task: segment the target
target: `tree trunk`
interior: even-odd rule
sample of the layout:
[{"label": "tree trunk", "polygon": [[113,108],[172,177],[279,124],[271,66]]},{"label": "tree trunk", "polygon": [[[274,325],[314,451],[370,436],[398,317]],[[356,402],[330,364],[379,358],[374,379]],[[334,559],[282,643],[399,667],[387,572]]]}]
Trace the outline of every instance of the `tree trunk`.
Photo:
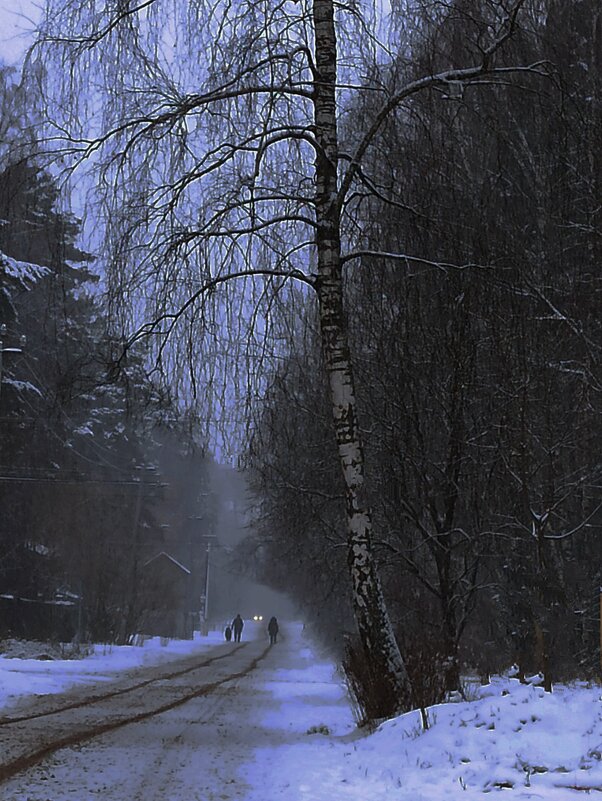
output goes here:
[{"label": "tree trunk", "polygon": [[444,663],[443,668],[446,692],[461,691],[460,671],[458,649],[458,627],[454,608],[447,582],[442,585],[442,595],[441,600],[443,625],[442,640]]},{"label": "tree trunk", "polygon": [[537,653],[539,666],[544,678],[544,690],[547,692],[552,692],[552,682],[549,662],[548,641],[547,635],[540,621],[535,618],[533,622],[534,626],[537,648]]},{"label": "tree trunk", "polygon": [[316,286],[318,297],[323,354],[329,382],[338,451],[344,478],[347,510],[348,562],[352,585],[354,611],[362,645],[373,675],[382,688],[384,698],[390,699],[390,713],[397,711],[410,694],[409,680],[390,622],[373,556],[371,542],[371,515],[361,498],[364,473],[363,453],[357,418],[355,390],[343,304],[340,234],[340,211],[337,198],[338,180],[338,146],[335,90],[337,57],[333,2],[329,0],[314,0],[313,8],[317,75],[314,84],[314,108],[316,136],[319,147],[315,161],[318,277]]}]

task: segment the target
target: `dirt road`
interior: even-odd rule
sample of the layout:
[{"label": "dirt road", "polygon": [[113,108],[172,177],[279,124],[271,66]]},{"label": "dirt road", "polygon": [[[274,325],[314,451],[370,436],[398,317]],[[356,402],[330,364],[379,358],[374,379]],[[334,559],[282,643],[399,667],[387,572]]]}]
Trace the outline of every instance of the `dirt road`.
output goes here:
[{"label": "dirt road", "polygon": [[262,640],[237,646],[230,644],[216,647],[208,654],[130,673],[115,685],[58,696],[12,710],[10,717],[0,719],[0,800],[5,801],[89,801],[100,798],[104,801],[238,801],[246,796],[246,788],[238,776],[237,767],[249,759],[250,747],[268,735],[254,725],[253,707],[259,703],[253,673],[277,659],[277,649],[270,650]]}]

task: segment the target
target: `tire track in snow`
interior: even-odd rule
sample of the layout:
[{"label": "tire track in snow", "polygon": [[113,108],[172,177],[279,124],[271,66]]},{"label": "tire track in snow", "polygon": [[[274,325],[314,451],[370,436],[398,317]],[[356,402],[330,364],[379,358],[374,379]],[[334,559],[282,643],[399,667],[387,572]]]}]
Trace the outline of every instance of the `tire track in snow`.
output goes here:
[{"label": "tire track in snow", "polygon": [[[174,726],[174,733],[170,735],[168,739],[162,738],[161,748],[154,757],[152,774],[142,773],[139,787],[129,795],[131,801],[148,801],[153,798],[164,799],[185,797],[192,798],[186,791],[178,793],[177,782],[187,755],[182,755],[186,730],[191,724],[187,721]],[[224,704],[230,698],[234,698],[239,691],[238,680],[234,680],[226,687],[220,688],[219,693],[214,693],[206,697],[202,709],[203,714],[202,721],[203,725],[211,725],[219,716]],[[204,764],[202,770],[205,775],[214,765]],[[222,754],[220,760],[220,767],[227,755]],[[220,801],[228,797],[222,792]],[[206,796],[203,801],[211,801],[210,797]],[[224,785],[224,777],[220,783]],[[202,793],[198,798],[203,798]]]},{"label": "tire track in snow", "polygon": [[[209,695],[224,684],[243,678],[251,673],[266,656],[271,647],[269,645],[243,669],[206,684],[192,691],[187,691],[174,700],[136,714],[93,725],[89,728],[73,732],[53,739],[32,751],[0,765],[0,784],[31,768],[55,752],[64,748],[79,745],[102,735],[132,724],[138,723],[179,707],[196,698]],[[166,679],[166,675],[158,679],[153,679],[151,683]],[[183,673],[189,673],[196,668],[190,668]],[[197,665],[197,670],[205,665]],[[65,726],[69,726],[68,720]]]},{"label": "tire track in snow", "polygon": [[208,666],[229,656],[244,647],[248,643],[242,643],[226,653],[206,659],[184,669],[163,674],[126,687],[100,694],[91,696],[50,709],[13,717],[6,716],[0,717],[0,727],[12,724],[24,722],[61,713],[67,711],[87,706],[129,693],[148,686],[157,682],[178,678],[201,668]]}]

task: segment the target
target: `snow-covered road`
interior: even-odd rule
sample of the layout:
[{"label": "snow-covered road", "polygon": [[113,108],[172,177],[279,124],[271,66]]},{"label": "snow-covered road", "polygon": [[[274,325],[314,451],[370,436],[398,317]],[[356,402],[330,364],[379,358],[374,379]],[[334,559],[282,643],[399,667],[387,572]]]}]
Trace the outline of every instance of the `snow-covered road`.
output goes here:
[{"label": "snow-covered road", "polygon": [[[344,687],[332,663],[305,639],[300,624],[283,626],[284,640],[270,649],[263,638],[237,647],[219,640],[189,643],[179,657],[158,661],[149,649],[145,668],[127,669],[118,681],[106,681],[111,672],[105,662],[91,687],[94,657],[76,665],[0,659],[0,685],[22,687],[18,674],[31,675],[33,687],[49,686],[51,673],[62,689],[65,675],[78,682],[76,690],[7,704],[0,719],[0,762],[5,763],[64,736],[69,742],[0,784],[0,801],[243,801],[477,801],[490,793],[515,801],[569,801],[602,794],[602,693],[597,684],[558,686],[553,694],[498,676],[486,687],[474,687],[474,701],[441,704],[429,709],[430,729],[423,731],[418,710],[384,723],[373,734],[356,730]],[[68,702],[71,708],[56,715],[38,714]],[[114,727],[96,736],[92,729],[101,724]],[[19,723],[6,723],[7,717],[22,717]],[[92,695],[98,698],[93,704],[83,702]]]},{"label": "snow-covered road", "polygon": [[222,686],[232,688],[237,680],[255,668],[268,651],[266,644],[257,642],[244,646],[222,646],[210,657],[188,659],[167,667],[152,668],[110,687],[104,687],[93,693],[70,693],[67,697],[53,696],[46,698],[42,710],[27,708],[16,710],[0,721],[0,742],[2,747],[0,761],[0,780],[38,763],[40,759],[70,748],[80,748],[88,742],[96,742],[99,737],[126,727],[138,737],[136,726],[147,722],[157,728],[157,737],[161,740],[160,727],[163,723],[163,715],[181,706],[188,706],[188,722],[196,714],[202,721],[206,718],[203,707],[195,708],[192,702],[211,698]]},{"label": "snow-covered road", "polygon": [[[266,799],[272,765],[256,761],[256,754],[269,752],[305,737],[306,729],[321,722],[322,704],[330,700],[345,711],[344,692],[330,675],[299,688],[310,711],[306,721],[295,703],[294,721],[283,718],[278,690],[279,673],[283,671],[289,682],[296,665],[311,658],[308,650],[301,649],[298,627],[291,627],[291,635],[270,649],[263,640],[255,640],[236,648],[233,644],[218,646],[197,656],[131,674],[117,684],[81,688],[63,695],[45,696],[42,707],[30,701],[8,710],[0,729],[1,762],[13,776],[0,784],[1,801],[87,801],[101,797],[105,801],[224,801],[252,798]],[[352,727],[351,715],[346,711],[348,729]],[[60,707],[63,712],[45,714]],[[54,742],[65,745],[54,750]],[[49,752],[41,761],[36,757]]]}]

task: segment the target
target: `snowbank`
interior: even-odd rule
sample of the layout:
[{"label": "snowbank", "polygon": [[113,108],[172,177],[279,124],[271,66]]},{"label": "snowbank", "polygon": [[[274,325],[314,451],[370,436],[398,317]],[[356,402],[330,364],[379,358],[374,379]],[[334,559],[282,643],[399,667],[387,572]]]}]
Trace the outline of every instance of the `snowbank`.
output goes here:
[{"label": "snowbank", "polygon": [[341,679],[331,664],[316,660],[310,649],[301,643],[285,668],[273,672],[262,688],[269,690],[277,706],[264,713],[260,724],[278,731],[282,747],[255,751],[255,765],[270,764],[269,772],[258,777],[253,766],[247,768],[246,778],[251,786],[263,785],[265,793],[252,796],[252,801],[468,801],[482,799],[485,793],[502,794],[509,799],[543,799],[557,801],[582,798],[589,792],[602,792],[602,711],[601,688],[582,685],[555,688],[554,694],[546,694],[541,687],[521,685],[516,679],[497,678],[488,686],[474,689],[476,701],[441,704],[428,710],[430,729],[423,731],[419,712],[411,712],[384,723],[372,735],[355,731]]},{"label": "snowbank", "polygon": [[430,729],[422,732],[418,713],[410,713],[383,724],[374,734],[358,744],[353,760],[356,771],[402,789],[401,798],[436,799],[455,797],[466,799],[481,797],[483,792],[511,790],[510,797],[560,799],[588,791],[602,791],[602,704],[599,687],[558,687],[553,694],[547,694],[540,688],[521,685],[517,680],[497,679],[484,692],[485,697],[472,702],[440,705],[429,710]]},{"label": "snowbank", "polygon": [[0,709],[9,705],[23,695],[43,695],[62,692],[75,685],[91,685],[116,679],[120,673],[140,667],[164,663],[179,657],[202,652],[224,642],[222,631],[215,631],[202,638],[196,631],[194,640],[163,640],[157,637],[145,640],[143,645],[126,646],[98,645],[92,646],[93,651],[88,655],[78,659],[60,659],[57,650],[48,645],[11,641],[8,653],[0,654]]}]

